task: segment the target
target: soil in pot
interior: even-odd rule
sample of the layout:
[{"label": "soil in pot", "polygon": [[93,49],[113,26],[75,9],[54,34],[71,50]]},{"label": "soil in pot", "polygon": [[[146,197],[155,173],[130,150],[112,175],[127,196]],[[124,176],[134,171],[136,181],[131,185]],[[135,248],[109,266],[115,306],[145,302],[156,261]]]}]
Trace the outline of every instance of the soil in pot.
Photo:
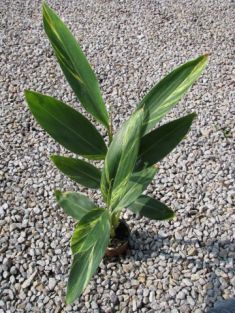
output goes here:
[{"label": "soil in pot", "polygon": [[128,227],[127,223],[123,220],[121,220],[115,232],[116,232],[116,236],[113,238],[112,238],[110,243],[106,251],[105,255],[110,257],[119,256],[126,253],[128,249],[129,246],[128,241],[130,233],[129,227]]}]

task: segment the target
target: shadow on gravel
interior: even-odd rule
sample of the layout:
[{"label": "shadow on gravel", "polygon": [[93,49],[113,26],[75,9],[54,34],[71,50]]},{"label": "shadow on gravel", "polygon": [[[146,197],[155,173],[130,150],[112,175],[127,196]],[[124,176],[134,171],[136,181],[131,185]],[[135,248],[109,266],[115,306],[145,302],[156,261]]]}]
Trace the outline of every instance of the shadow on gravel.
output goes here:
[{"label": "shadow on gravel", "polygon": [[[225,284],[227,277],[223,278],[223,275],[218,276],[218,271],[223,272],[224,269],[228,273],[234,273],[234,261],[233,256],[229,256],[228,253],[235,252],[235,240],[221,240],[211,239],[206,242],[199,240],[176,240],[173,236],[169,235],[163,237],[143,231],[135,231],[131,234],[130,243],[130,251],[127,256],[136,260],[146,260],[150,258],[153,258],[158,255],[164,255],[166,260],[171,259],[175,261],[184,259],[196,266],[198,271],[206,268],[206,276],[207,286],[205,302],[207,309],[206,313],[210,313],[216,302],[224,301],[223,294],[226,288]],[[201,258],[198,257],[198,253],[205,251],[210,255],[211,261],[205,261]],[[177,248],[181,253],[174,251],[174,245],[177,241]],[[185,253],[190,246],[192,254],[189,255]],[[235,309],[231,312],[231,313],[235,313]],[[224,284],[222,280],[222,283],[220,279],[224,280]],[[231,311],[223,311],[227,313]],[[171,251],[171,246],[173,247]]]},{"label": "shadow on gravel", "polygon": [[213,309],[210,310],[206,313],[235,313],[235,298],[231,298],[233,299],[227,299],[227,300],[216,303]]}]

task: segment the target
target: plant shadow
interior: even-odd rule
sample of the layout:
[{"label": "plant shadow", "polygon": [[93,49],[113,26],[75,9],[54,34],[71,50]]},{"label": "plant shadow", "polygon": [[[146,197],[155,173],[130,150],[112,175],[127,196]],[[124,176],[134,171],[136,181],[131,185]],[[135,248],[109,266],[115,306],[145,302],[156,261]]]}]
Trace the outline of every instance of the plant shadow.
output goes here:
[{"label": "plant shadow", "polygon": [[[205,303],[206,305],[206,310],[210,310],[216,302],[224,300],[223,296],[224,292],[224,287],[222,282],[221,284],[221,277],[217,274],[218,269],[221,270],[221,266],[225,268],[227,273],[234,274],[234,260],[232,256],[228,256],[228,252],[231,251],[234,256],[235,248],[235,240],[231,239],[222,240],[212,239],[205,242],[202,240],[176,240],[173,235],[160,236],[160,235],[140,230],[135,230],[131,233],[130,242],[130,249],[126,256],[126,259],[137,261],[143,261],[160,255],[164,255],[164,260],[173,259],[173,261],[177,261],[184,259],[196,266],[198,270],[202,269],[206,269],[206,273],[207,283]],[[203,252],[210,256],[214,261],[203,260],[198,257],[198,252]],[[175,244],[181,252],[187,252],[191,246],[192,254],[191,256],[186,253],[179,253],[170,248]]]}]

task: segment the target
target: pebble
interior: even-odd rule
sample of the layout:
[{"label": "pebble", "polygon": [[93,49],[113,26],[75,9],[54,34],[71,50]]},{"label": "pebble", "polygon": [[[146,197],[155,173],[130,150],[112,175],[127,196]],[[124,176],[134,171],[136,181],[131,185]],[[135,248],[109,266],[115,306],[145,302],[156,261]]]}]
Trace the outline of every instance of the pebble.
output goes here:
[{"label": "pebble", "polygon": [[49,278],[49,282],[48,286],[49,290],[53,290],[55,287],[57,282],[56,281],[54,278]]},{"label": "pebble", "polygon": [[37,271],[36,271],[32,273],[23,283],[21,287],[22,287],[22,289],[28,288],[32,283],[34,279],[35,275],[36,277]]},{"label": "pebble", "polygon": [[[11,6],[7,0],[1,3],[2,18],[0,67],[2,80],[1,89],[1,121],[0,210],[0,282],[1,288],[0,313],[43,312],[59,311],[69,313],[123,312],[153,313],[170,312],[199,313],[206,312],[215,302],[234,296],[235,280],[234,270],[235,246],[234,230],[235,226],[234,213],[234,94],[232,88],[234,68],[233,38],[234,20],[233,2],[229,1],[202,0],[188,1],[184,0],[146,1],[136,0],[99,2],[80,0],[78,11],[77,1],[51,1],[52,7],[57,11],[72,30],[92,65],[101,83],[101,89],[106,103],[114,111],[113,126],[115,131],[133,111],[140,100],[156,82],[175,67],[201,54],[211,53],[209,64],[203,75],[176,106],[168,113],[160,123],[173,120],[191,112],[196,112],[197,116],[190,131],[179,146],[163,160],[159,162],[159,171],[145,193],[169,205],[177,214],[173,221],[155,221],[135,216],[127,210],[124,215],[131,229],[130,249],[126,256],[112,260],[104,259],[99,270],[94,276],[81,298],[72,305],[66,306],[64,301],[71,259],[69,242],[75,222],[66,216],[55,202],[54,189],[78,191],[87,195],[99,205],[103,205],[100,192],[85,188],[65,177],[54,167],[49,158],[51,154],[73,156],[45,133],[33,118],[25,104],[23,90],[30,89],[53,96],[84,112],[62,74],[43,30],[40,1],[17,1]],[[99,124],[94,122],[98,130],[105,134],[104,130]]]}]

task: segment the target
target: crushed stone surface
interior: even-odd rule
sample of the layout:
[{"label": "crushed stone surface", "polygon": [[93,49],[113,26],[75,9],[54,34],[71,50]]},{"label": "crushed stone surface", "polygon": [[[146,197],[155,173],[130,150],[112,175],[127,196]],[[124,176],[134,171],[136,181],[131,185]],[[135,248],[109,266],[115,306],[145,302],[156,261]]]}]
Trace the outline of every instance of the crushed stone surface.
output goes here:
[{"label": "crushed stone surface", "polygon": [[112,106],[115,130],[129,116],[143,96],[157,81],[176,66],[205,52],[211,54],[209,65],[203,75],[178,105],[164,118],[165,122],[195,111],[198,117],[186,139],[167,157],[160,164],[160,170],[146,192],[172,207],[176,213],[175,221],[168,222],[157,222],[135,217],[127,211],[124,215],[132,231],[131,249],[125,257],[112,260],[104,259],[97,274],[93,278],[81,298],[70,306],[65,306],[64,301],[71,257],[69,243],[74,223],[57,205],[53,193],[54,189],[81,191],[101,203],[101,194],[77,185],[62,175],[51,163],[48,157],[52,154],[70,155],[49,137],[33,119],[25,103],[23,93],[25,89],[32,89],[57,97],[83,111],[65,80],[53,54],[42,27],[41,1],[30,0],[1,0],[1,23],[0,70],[2,82],[0,96],[1,109],[0,224],[0,313],[51,312],[92,312],[205,313],[216,302],[234,297],[235,281],[234,265],[235,259],[234,160],[235,114],[234,99],[234,53],[235,5],[233,1],[199,0],[192,1],[184,0],[137,0],[115,1],[111,0],[49,1],[50,5],[57,11],[76,36],[99,78],[103,94],[108,106]]}]

